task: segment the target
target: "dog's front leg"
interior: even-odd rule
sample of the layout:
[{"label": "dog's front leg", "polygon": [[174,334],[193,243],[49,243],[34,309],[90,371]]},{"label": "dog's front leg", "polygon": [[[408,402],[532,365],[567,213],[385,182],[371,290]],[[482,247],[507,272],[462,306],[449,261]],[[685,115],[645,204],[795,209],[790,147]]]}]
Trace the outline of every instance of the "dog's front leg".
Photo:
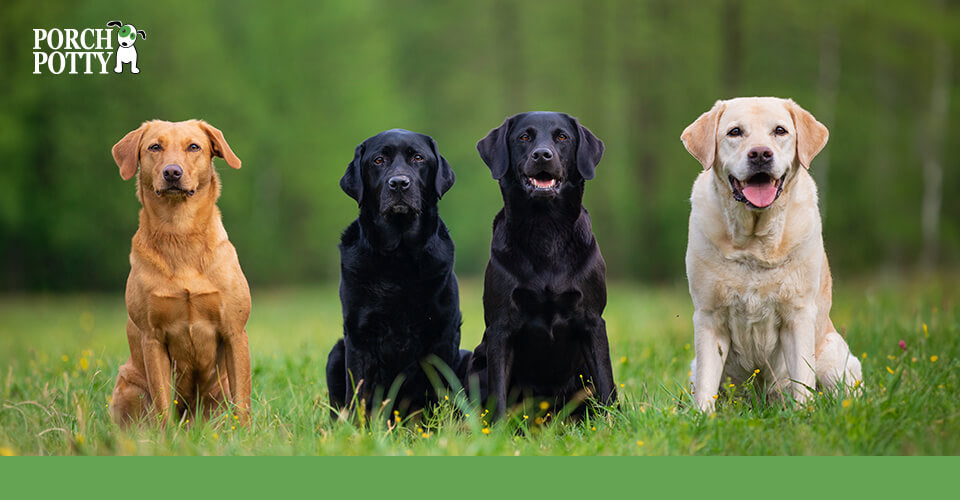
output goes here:
[{"label": "dog's front leg", "polygon": [[512,353],[507,352],[506,332],[501,329],[497,332],[495,328],[488,328],[484,335],[488,348],[487,381],[489,393],[494,395],[496,403],[494,411],[494,417],[499,418],[505,415],[507,405],[506,400],[509,383],[509,376]]},{"label": "dog's front leg", "polygon": [[588,352],[586,357],[593,381],[598,392],[597,399],[604,404],[610,404],[616,401],[616,390],[610,360],[608,340],[605,327],[605,321],[600,317],[598,327],[593,330]]},{"label": "dog's front leg", "polygon": [[244,328],[236,333],[228,333],[222,337],[228,379],[230,387],[230,394],[236,407],[236,412],[241,424],[247,424],[250,416],[252,386],[248,339]]},{"label": "dog's front leg", "polygon": [[148,387],[153,403],[154,412],[161,417],[161,425],[166,423],[168,416],[168,411],[171,401],[172,394],[175,390],[171,383],[171,363],[167,349],[156,334],[149,333],[141,339],[141,346]]},{"label": "dog's front leg", "polygon": [[715,313],[696,310],[694,316],[696,369],[694,383],[694,400],[700,410],[706,412],[713,412],[715,408],[716,397],[718,393],[720,381],[731,341],[729,335],[720,331]]},{"label": "dog's front leg", "polygon": [[790,380],[790,393],[797,402],[802,404],[809,398],[811,389],[815,388],[816,381],[815,362],[815,326],[816,312],[814,308],[806,308],[795,312],[785,323],[785,327],[780,333],[780,339],[787,369]]}]

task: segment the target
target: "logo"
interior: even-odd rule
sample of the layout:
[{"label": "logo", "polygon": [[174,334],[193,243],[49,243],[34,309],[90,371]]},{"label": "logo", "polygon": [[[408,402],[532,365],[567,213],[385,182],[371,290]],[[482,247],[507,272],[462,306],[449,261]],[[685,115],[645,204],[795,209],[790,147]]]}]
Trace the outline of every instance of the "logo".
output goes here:
[{"label": "logo", "polygon": [[[146,34],[131,24],[124,24],[120,21],[111,21],[106,24],[107,29],[100,28],[74,29],[70,28],[34,29],[34,74],[108,74],[111,60],[114,59],[113,73],[122,73],[125,65],[129,65],[129,73],[136,74],[141,72],[137,65],[138,55],[134,46],[138,36],[145,40]],[[113,27],[117,27],[116,33],[118,46],[114,52],[113,37]]]},{"label": "logo", "polygon": [[145,32],[142,30],[138,30],[131,24],[124,25],[121,21],[109,21],[106,26],[119,26],[118,35],[118,42],[120,46],[117,50],[116,55],[116,65],[114,69],[114,73],[121,73],[123,68],[123,64],[130,63],[130,73],[136,74],[140,71],[137,65],[137,52],[134,46],[138,35],[145,39]]}]

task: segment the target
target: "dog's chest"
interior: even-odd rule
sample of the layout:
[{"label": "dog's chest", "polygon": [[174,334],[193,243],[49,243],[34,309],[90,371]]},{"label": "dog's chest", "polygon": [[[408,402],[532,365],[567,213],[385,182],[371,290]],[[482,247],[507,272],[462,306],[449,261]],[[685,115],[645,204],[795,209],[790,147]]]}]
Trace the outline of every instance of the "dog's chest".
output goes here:
[{"label": "dog's chest", "polygon": [[783,323],[784,284],[769,270],[752,269],[748,272],[739,272],[740,280],[716,280],[717,293],[723,298],[716,312],[720,317],[719,324],[727,330],[731,343],[727,364],[732,368],[736,368],[745,372],[751,372],[756,368],[766,369],[768,364],[777,362],[780,345],[780,330]]},{"label": "dog's chest", "polygon": [[168,289],[151,293],[148,302],[148,319],[154,331],[161,332],[172,361],[181,360],[199,369],[211,367],[216,358],[218,337],[217,333],[220,328],[222,307],[221,294],[215,290],[201,288],[192,290],[188,288],[178,290]]}]

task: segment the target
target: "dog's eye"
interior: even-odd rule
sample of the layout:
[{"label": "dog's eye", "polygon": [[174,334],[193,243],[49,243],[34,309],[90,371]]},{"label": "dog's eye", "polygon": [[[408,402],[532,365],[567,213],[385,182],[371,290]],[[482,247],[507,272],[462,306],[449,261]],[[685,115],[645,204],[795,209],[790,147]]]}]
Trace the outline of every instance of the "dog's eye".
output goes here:
[{"label": "dog's eye", "polygon": [[562,134],[558,134],[556,138],[557,141],[560,142],[567,140],[568,137],[565,134],[561,133]]},{"label": "dog's eye", "polygon": [[155,152],[158,152],[162,150],[162,147],[157,143],[153,144],[148,147],[148,150]]},{"label": "dog's eye", "polygon": [[373,160],[374,164],[378,165],[382,165],[384,163],[384,159],[382,156],[378,156]]},{"label": "dog's eye", "polygon": [[519,140],[523,141],[525,142],[530,140],[530,136],[528,134],[524,133],[519,136]]},{"label": "dog's eye", "polygon": [[415,154],[413,157],[413,161],[417,162],[421,162],[425,159],[424,158],[423,156],[419,154]]},{"label": "dog's eye", "polygon": [[774,131],[775,135],[782,136],[782,135],[786,135],[788,133],[786,129],[785,128],[781,126],[777,126]]},{"label": "dog's eye", "polygon": [[738,127],[734,127],[727,132],[727,135],[733,137],[737,137],[742,135],[742,130]]},{"label": "dog's eye", "polygon": [[193,152],[200,151],[200,146],[194,143],[191,143],[188,148],[189,151]]}]

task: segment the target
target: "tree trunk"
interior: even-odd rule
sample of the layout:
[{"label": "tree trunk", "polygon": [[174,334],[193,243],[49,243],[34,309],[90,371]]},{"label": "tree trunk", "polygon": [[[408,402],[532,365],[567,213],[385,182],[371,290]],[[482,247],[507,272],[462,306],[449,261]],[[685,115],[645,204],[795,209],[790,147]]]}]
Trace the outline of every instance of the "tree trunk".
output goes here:
[{"label": "tree trunk", "polygon": [[936,265],[938,259],[940,216],[942,201],[942,185],[943,171],[941,154],[943,147],[950,96],[950,81],[952,58],[951,50],[942,33],[935,42],[933,64],[934,76],[932,84],[930,103],[927,118],[926,131],[920,145],[919,155],[923,160],[923,177],[924,187],[922,209],[922,225],[923,245],[922,264],[928,269]]},{"label": "tree trunk", "polygon": [[[834,126],[840,68],[839,41],[834,21],[829,21],[821,28],[819,44],[819,71],[817,87],[817,106],[815,112],[818,120],[830,127]],[[827,202],[829,190],[830,148],[826,148],[817,156],[816,165],[813,171],[818,187],[821,217],[826,219],[827,211]]]}]

